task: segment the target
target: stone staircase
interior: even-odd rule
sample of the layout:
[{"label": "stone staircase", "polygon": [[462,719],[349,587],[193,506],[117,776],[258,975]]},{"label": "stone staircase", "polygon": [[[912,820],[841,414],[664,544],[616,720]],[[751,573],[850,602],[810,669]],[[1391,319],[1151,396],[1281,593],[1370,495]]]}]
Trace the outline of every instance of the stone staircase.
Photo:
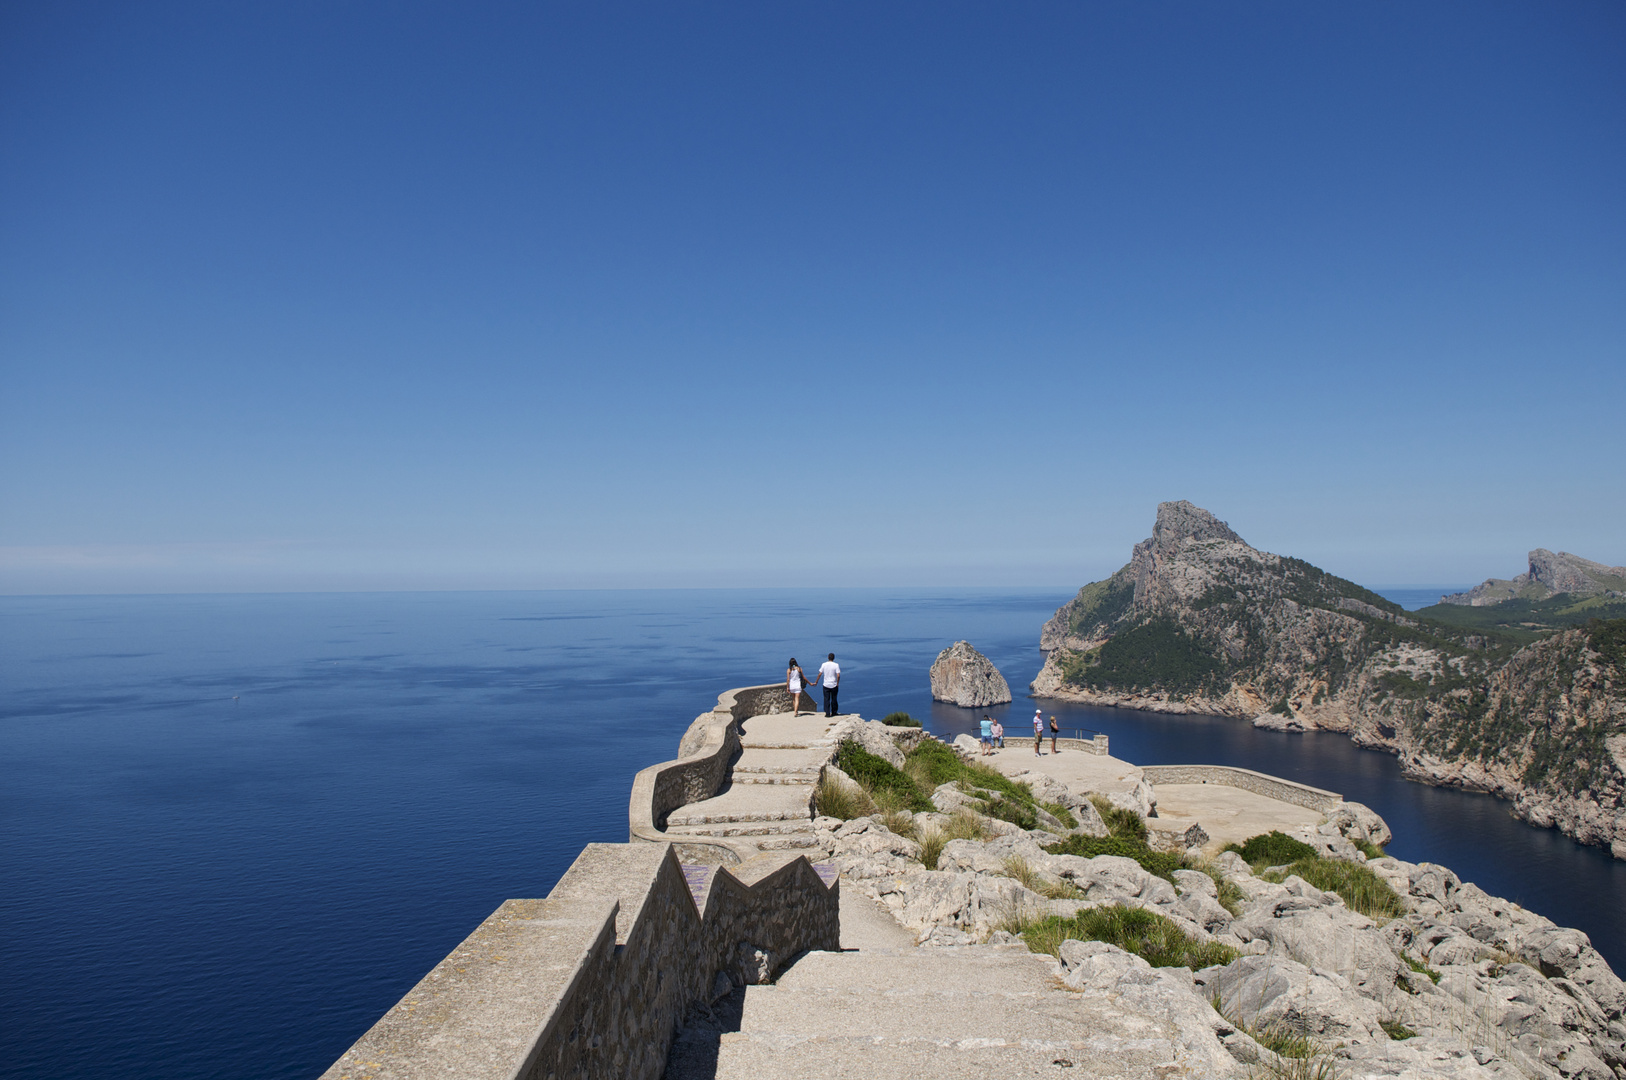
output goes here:
[{"label": "stone staircase", "polygon": [[751,717],[741,722],[741,751],[730,769],[729,778],[715,797],[681,807],[668,815],[664,831],[673,836],[711,836],[749,840],[761,851],[799,850],[815,846],[812,826],[814,789],[823,766],[831,760],[835,748],[828,734],[838,720],[818,713],[798,717],[779,713]]},{"label": "stone staircase", "polygon": [[714,1020],[685,1027],[673,1047],[664,1080],[786,1080],[838,1077],[848,1080],[895,1080],[911,1076],[957,1080],[1036,1077],[1141,1077],[1156,1080],[1183,1074],[1174,1025],[1115,1005],[1110,999],[1068,991],[1056,981],[1050,961],[1019,946],[912,947],[912,935],[866,898],[844,891],[841,899],[843,952],[808,952],[781,974],[776,984],[738,989],[718,1003]]}]

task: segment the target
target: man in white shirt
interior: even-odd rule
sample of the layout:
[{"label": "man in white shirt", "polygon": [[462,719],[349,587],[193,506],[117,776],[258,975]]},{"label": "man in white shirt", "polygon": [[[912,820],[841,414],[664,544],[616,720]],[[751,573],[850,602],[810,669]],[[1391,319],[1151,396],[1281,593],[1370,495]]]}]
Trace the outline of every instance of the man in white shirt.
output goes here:
[{"label": "man in white shirt", "polygon": [[819,672],[823,690],[826,717],[834,717],[839,713],[837,698],[841,674],[841,669],[835,661],[835,653],[828,653],[828,660],[820,666]]}]

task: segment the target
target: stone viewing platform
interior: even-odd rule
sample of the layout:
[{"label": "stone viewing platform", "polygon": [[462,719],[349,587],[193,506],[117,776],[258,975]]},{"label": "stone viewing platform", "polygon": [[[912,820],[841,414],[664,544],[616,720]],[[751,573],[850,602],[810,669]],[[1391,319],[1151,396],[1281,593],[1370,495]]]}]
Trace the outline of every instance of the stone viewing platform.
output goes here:
[{"label": "stone viewing platform", "polygon": [[[1383,856],[1390,829],[1373,811],[1328,792],[1246,770],[1200,765],[1140,767],[1109,756],[1104,739],[1037,756],[1019,739],[991,758],[946,748],[921,731],[847,717],[792,716],[781,686],[730,689],[682,735],[677,757],[638,772],[629,805],[629,843],[588,845],[545,900],[508,900],[335,1063],[324,1080],[637,1078],[643,1080],[1043,1076],[1252,1078],[1312,1076],[1340,1080],[1626,1080],[1626,988],[1583,936],[1464,883],[1446,868]],[[862,780],[834,767],[837,754]]]}]

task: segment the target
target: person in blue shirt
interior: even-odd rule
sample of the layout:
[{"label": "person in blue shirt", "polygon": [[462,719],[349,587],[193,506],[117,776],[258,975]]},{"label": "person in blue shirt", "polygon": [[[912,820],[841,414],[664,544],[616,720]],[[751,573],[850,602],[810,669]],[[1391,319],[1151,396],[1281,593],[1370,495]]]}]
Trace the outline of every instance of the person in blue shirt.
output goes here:
[{"label": "person in blue shirt", "polygon": [[992,753],[993,736],[991,718],[985,714],[980,723],[981,755],[986,756]]}]

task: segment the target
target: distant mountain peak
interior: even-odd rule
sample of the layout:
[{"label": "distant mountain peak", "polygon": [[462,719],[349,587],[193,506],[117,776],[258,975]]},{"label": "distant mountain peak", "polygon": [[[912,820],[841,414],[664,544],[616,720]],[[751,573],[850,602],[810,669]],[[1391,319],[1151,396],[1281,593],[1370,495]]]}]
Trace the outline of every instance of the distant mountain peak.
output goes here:
[{"label": "distant mountain peak", "polygon": [[1444,597],[1441,602],[1454,605],[1480,607],[1495,605],[1512,599],[1541,600],[1559,593],[1582,595],[1604,594],[1615,595],[1626,593],[1626,567],[1605,565],[1567,552],[1555,553],[1542,547],[1528,552],[1528,571],[1511,579],[1489,579],[1469,591]]},{"label": "distant mountain peak", "polygon": [[1161,550],[1171,550],[1185,540],[1218,540],[1245,543],[1226,523],[1216,518],[1212,513],[1185,500],[1159,503],[1152,535],[1153,544]]}]

